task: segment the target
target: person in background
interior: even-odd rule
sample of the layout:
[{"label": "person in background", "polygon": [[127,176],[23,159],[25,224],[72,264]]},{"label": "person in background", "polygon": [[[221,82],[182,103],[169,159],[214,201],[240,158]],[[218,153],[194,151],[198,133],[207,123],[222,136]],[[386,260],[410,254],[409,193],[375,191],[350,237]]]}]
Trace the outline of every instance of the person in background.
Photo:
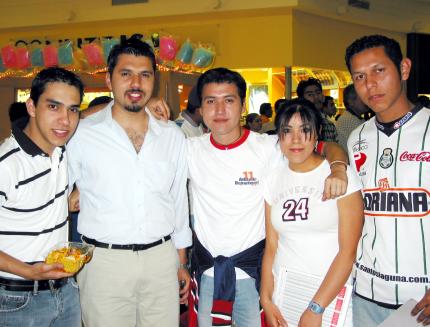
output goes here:
[{"label": "person in background", "polygon": [[39,72],[32,82],[30,97],[26,103],[28,117],[13,121],[12,134],[0,147],[0,303],[0,326],[32,326],[81,327],[81,315],[78,288],[70,273],[64,273],[62,264],[47,264],[43,262],[51,249],[68,240],[68,210],[67,199],[68,191],[67,154],[65,150],[65,144],[74,133],[79,121],[79,108],[82,100],[84,87],[78,76],[71,72],[61,68],[47,68]]},{"label": "person in background", "polygon": [[330,96],[325,96],[324,99],[322,107],[323,112],[326,116],[331,121],[333,122],[337,112],[337,109],[334,100],[334,98]]},{"label": "person in background", "polygon": [[260,129],[260,133],[267,133],[267,132],[275,129],[273,119],[272,120],[273,115],[273,111],[272,107],[270,103],[262,103],[260,106],[260,110],[259,110],[262,122],[262,128]]},{"label": "person in background", "polygon": [[422,104],[424,107],[429,108],[430,108],[430,100],[428,96],[422,95],[420,96],[419,96],[417,100],[418,100],[418,103]]},{"label": "person in background", "polygon": [[[191,232],[188,219],[188,204],[186,187],[187,171],[185,137],[175,123],[159,121],[152,116],[146,106],[153,93],[156,67],[155,56],[149,45],[137,39],[129,39],[113,47],[108,57],[107,87],[112,91],[114,99],[106,108],[81,121],[78,129],[68,145],[70,155],[69,168],[70,184],[75,183],[80,193],[80,210],[78,230],[82,235],[83,241],[96,246],[92,260],[78,274],[84,326],[151,326],[170,327],[179,325],[179,303],[186,301],[190,278],[187,268],[186,248],[191,245]],[[183,288],[179,290],[179,281],[183,281]]]},{"label": "person in background", "polygon": [[[326,176],[330,173],[330,164],[320,155],[314,152],[322,117],[312,103],[304,99],[296,99],[283,104],[276,118],[276,128],[282,153],[288,161],[270,172],[263,182],[266,222],[266,246],[263,258],[260,298],[266,316],[266,320],[272,327],[292,325],[321,327],[324,310],[333,300],[347,282],[350,276],[363,223],[363,201],[360,190],[361,184],[354,170],[347,166],[348,186],[345,196],[327,201],[321,201]],[[302,283],[306,283],[306,276],[314,275],[321,279],[321,284],[314,288],[312,296],[306,299],[310,304],[288,322],[274,303],[278,303],[280,294],[273,291],[279,288],[278,284],[286,270],[288,274],[295,274]],[[344,326],[352,327],[351,312]],[[294,290],[282,290],[282,292],[294,292]]]},{"label": "person in background", "polygon": [[323,141],[338,142],[338,137],[335,125],[331,122],[327,116],[323,111],[323,107],[324,95],[323,95],[321,82],[317,79],[313,78],[308,78],[310,79],[300,81],[297,87],[297,94],[299,98],[303,98],[307,100],[312,102],[319,111],[322,117],[322,127],[320,135],[321,140]]},{"label": "person in background", "polygon": [[244,126],[246,128],[254,132],[260,132],[260,131],[262,127],[262,121],[260,115],[259,115],[255,113],[251,113],[246,116],[246,122]]},{"label": "person in background", "polygon": [[204,134],[202,122],[202,118],[200,110],[200,102],[197,95],[196,86],[194,86],[191,90],[188,96],[188,100],[186,109],[180,113],[178,117],[175,121],[177,125],[181,128],[187,138],[190,137],[200,136]]},{"label": "person in background", "polygon": [[344,100],[345,111],[339,118],[335,123],[339,138],[339,143],[346,152],[347,150],[347,141],[350,134],[355,129],[365,121],[365,117],[366,113],[370,110],[357,95],[353,84],[346,86],[343,92],[343,102]]},{"label": "person in background", "polygon": [[22,102],[13,102],[9,107],[8,111],[9,117],[11,124],[17,120],[23,118],[28,118],[29,116],[28,112],[27,111],[26,103]]},{"label": "person in background", "polygon": [[414,105],[406,96],[406,84],[412,65],[411,60],[403,57],[399,43],[395,40],[381,35],[370,35],[356,40],[347,47],[345,57],[346,64],[351,74],[356,92],[362,101],[375,112],[376,116],[360,125],[351,133],[347,144],[350,160],[360,177],[363,187],[363,194],[365,202],[365,222],[357,253],[355,284],[355,296],[353,296],[353,310],[354,326],[376,327],[398,308],[412,298],[419,302],[411,312],[425,325],[430,325],[430,292],[429,288],[430,238],[429,200],[430,188],[430,128],[430,111],[420,105]]}]

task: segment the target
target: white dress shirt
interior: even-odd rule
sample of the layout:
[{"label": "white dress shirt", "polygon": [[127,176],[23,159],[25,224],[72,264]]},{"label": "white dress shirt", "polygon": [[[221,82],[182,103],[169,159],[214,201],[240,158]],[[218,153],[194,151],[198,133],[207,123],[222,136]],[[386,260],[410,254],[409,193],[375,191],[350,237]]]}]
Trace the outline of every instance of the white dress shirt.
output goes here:
[{"label": "white dress shirt", "polygon": [[149,116],[148,128],[142,148],[138,154],[124,129],[112,118],[112,101],[105,109],[81,121],[77,130],[67,148],[69,156],[69,174],[70,184],[75,182],[80,191],[80,211],[78,223],[78,231],[85,236],[105,243],[120,244],[147,244],[158,240],[164,236],[171,235],[176,248],[180,249],[191,245],[191,231],[189,227],[186,182],[187,178],[186,149],[185,137],[175,123],[158,121],[147,111]]}]

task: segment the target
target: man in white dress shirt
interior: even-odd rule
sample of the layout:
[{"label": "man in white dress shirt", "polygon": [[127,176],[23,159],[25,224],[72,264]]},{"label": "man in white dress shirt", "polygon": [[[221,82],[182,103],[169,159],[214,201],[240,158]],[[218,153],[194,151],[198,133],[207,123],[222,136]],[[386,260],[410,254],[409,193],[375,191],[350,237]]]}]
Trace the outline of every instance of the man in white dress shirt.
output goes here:
[{"label": "man in white dress shirt", "polygon": [[[78,275],[84,326],[178,326],[179,302],[185,300],[189,282],[189,275],[186,269],[186,248],[191,245],[191,231],[189,227],[186,184],[187,172],[185,136],[173,122],[165,122],[154,119],[145,107],[153,91],[156,65],[154,54],[148,45],[138,40],[131,39],[113,48],[108,59],[107,85],[114,95],[114,101],[106,108],[83,120],[68,147],[70,155],[70,184],[75,182],[80,192],[80,214],[78,230],[83,236],[84,241],[96,246],[92,261]],[[178,280],[185,280],[185,286],[179,295]]]}]

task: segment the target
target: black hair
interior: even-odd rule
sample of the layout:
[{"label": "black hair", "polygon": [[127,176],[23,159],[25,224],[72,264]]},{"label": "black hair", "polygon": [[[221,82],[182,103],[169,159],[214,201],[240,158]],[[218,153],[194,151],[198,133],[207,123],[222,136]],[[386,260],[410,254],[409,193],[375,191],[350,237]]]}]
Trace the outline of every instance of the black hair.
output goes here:
[{"label": "black hair", "polygon": [[77,88],[80,94],[80,101],[81,103],[84,93],[84,87],[82,82],[80,78],[74,73],[63,68],[57,67],[50,67],[40,71],[33,80],[31,86],[30,97],[33,101],[35,106],[36,106],[41,95],[45,90],[47,84],[57,82],[64,83]]},{"label": "black hair", "polygon": [[310,79],[300,81],[297,87],[297,89],[296,91],[299,98],[304,98],[304,93],[306,88],[312,85],[315,85],[322,93],[322,86],[320,80],[313,78],[308,78]]},{"label": "black hair", "polygon": [[194,114],[197,109],[201,107],[201,106],[197,93],[197,88],[195,85],[191,90],[188,96],[188,100],[186,110],[188,112],[191,114]]},{"label": "black hair", "polygon": [[15,102],[10,105],[8,110],[9,116],[10,121],[11,123],[21,118],[25,117],[29,117],[29,115],[27,111],[26,104],[23,102]]},{"label": "black hair", "polygon": [[202,102],[202,92],[203,88],[206,84],[213,83],[221,84],[222,83],[227,83],[236,85],[241,102],[243,104],[245,100],[246,94],[246,82],[242,76],[238,73],[222,67],[218,67],[207,71],[200,76],[197,83],[197,92],[200,103]]},{"label": "black hair", "polygon": [[270,118],[271,116],[272,118],[273,112],[272,107],[270,103],[261,103],[259,111],[260,115],[263,115]]},{"label": "black hair", "polygon": [[423,106],[427,108],[430,108],[430,101],[429,97],[428,97],[424,95],[420,95],[417,99],[417,102]]},{"label": "black hair", "polygon": [[88,108],[92,107],[97,105],[106,104],[110,103],[113,99],[109,96],[100,96],[95,98],[88,104]]},{"label": "black hair", "polygon": [[248,125],[254,122],[254,120],[260,117],[257,113],[251,113],[246,116],[246,125]]},{"label": "black hair", "polygon": [[382,35],[371,35],[369,36],[365,36],[356,40],[350,45],[347,47],[345,55],[345,61],[349,71],[351,72],[351,60],[354,55],[359,53],[367,49],[379,47],[383,47],[385,53],[396,66],[400,75],[400,65],[403,57],[399,43],[395,40]]},{"label": "black hair", "polygon": [[332,96],[328,96],[328,95],[324,97],[324,99],[323,106],[327,106],[329,101],[329,100],[333,100],[334,102],[334,98]]},{"label": "black hair", "polygon": [[283,103],[288,100],[284,99],[286,98],[281,98],[277,100],[276,100],[274,105],[275,113],[277,114],[282,103]]},{"label": "black hair", "polygon": [[130,38],[116,45],[112,48],[110,52],[107,60],[108,66],[108,71],[111,76],[117,63],[119,55],[126,54],[137,56],[144,56],[150,59],[154,73],[155,73],[156,69],[156,61],[154,53],[151,46],[137,38]]},{"label": "black hair", "polygon": [[281,104],[277,115],[275,119],[275,125],[277,134],[280,140],[285,136],[285,127],[287,126],[294,114],[299,113],[301,119],[304,124],[309,124],[311,128],[310,132],[306,134],[306,138],[310,137],[315,134],[316,139],[319,139],[321,126],[321,122],[322,118],[319,112],[313,103],[305,99],[297,98],[298,99],[288,100]]},{"label": "black hair", "polygon": [[343,91],[343,101],[345,108],[348,108],[349,106],[349,102],[351,99],[355,99],[358,95],[357,95],[353,84],[349,84]]}]

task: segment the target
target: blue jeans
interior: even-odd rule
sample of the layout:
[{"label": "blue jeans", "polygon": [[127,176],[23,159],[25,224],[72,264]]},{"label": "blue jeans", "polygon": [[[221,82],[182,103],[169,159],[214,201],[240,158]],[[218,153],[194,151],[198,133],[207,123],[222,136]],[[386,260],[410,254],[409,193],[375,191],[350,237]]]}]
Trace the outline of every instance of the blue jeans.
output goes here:
[{"label": "blue jeans", "polygon": [[37,327],[41,326],[45,327],[49,326],[56,327],[81,327],[81,314],[78,289],[76,282],[70,277],[68,283],[59,289],[52,292],[50,290],[38,291],[35,295],[33,292],[13,291],[6,291],[0,287],[0,326],[5,327],[28,327],[32,326]]},{"label": "blue jeans", "polygon": [[[252,277],[245,279],[240,279],[236,281],[236,288],[235,301],[233,305],[233,310],[232,317],[236,327],[261,327],[261,322],[259,304],[259,294],[255,287],[255,281]],[[212,317],[210,316],[212,307],[213,298],[214,278],[202,274],[199,291],[198,316],[198,321],[199,327],[212,327]]]},{"label": "blue jeans", "polygon": [[384,321],[388,316],[392,314],[395,310],[382,307],[372,302],[366,300],[354,294],[352,299],[353,303],[352,310],[353,308],[353,327],[376,327]]}]

